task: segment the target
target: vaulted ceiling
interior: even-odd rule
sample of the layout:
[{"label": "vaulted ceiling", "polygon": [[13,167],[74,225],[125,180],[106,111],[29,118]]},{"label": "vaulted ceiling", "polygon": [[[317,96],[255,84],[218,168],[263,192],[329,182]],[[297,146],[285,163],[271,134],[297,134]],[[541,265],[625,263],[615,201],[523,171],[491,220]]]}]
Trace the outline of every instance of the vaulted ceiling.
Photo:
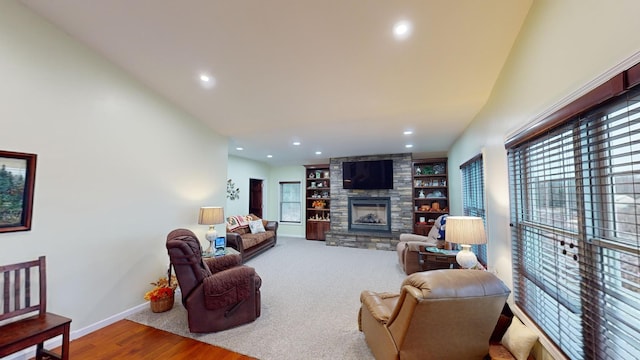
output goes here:
[{"label": "vaulted ceiling", "polygon": [[[28,7],[125,70],[129,74],[229,139],[230,154],[278,165],[319,163],[333,157],[412,152],[418,156],[445,153],[486,102],[527,14],[532,0],[410,0],[404,1],[312,0],[108,0],[102,1],[52,0],[20,0]],[[401,41],[394,37],[393,26],[401,19],[412,24],[409,36]],[[207,74],[211,80],[205,84],[199,77]]]}]

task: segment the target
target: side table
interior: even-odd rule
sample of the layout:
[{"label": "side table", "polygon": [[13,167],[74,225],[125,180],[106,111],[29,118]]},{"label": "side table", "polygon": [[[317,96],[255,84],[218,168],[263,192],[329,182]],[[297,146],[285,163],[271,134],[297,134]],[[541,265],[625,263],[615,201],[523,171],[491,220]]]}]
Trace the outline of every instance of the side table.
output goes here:
[{"label": "side table", "polygon": [[438,269],[458,269],[459,266],[456,260],[456,256],[459,251],[453,250],[440,250],[437,252],[431,252],[426,250],[418,252],[418,261],[423,271]]},{"label": "side table", "polygon": [[218,255],[217,255],[210,253],[202,252],[202,258],[207,258],[223,256],[225,255],[240,254],[237,250],[231,247],[225,247],[225,251],[224,254]]}]

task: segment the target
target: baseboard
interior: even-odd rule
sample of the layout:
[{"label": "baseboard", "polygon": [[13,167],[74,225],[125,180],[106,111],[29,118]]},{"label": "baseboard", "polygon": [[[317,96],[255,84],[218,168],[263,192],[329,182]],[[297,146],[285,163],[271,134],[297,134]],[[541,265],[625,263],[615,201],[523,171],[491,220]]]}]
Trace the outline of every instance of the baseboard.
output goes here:
[{"label": "baseboard", "polygon": [[[131,308],[90,325],[80,329],[76,330],[70,332],[70,340],[72,341],[123,319],[149,306],[148,302],[146,302]],[[35,357],[35,346],[34,346],[3,358],[2,360],[26,360]],[[45,342],[45,348],[50,349],[56,348],[62,345],[62,339],[59,335],[57,338]]]}]

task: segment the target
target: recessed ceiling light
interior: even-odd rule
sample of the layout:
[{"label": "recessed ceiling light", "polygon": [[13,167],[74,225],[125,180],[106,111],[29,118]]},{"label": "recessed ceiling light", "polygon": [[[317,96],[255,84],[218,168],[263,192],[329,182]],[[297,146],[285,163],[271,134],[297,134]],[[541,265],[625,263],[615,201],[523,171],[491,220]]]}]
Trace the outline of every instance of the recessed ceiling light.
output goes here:
[{"label": "recessed ceiling light", "polygon": [[315,153],[316,155],[320,155],[323,153],[320,151],[316,151]]},{"label": "recessed ceiling light", "polygon": [[272,158],[273,156],[274,155],[269,155],[271,154],[267,155],[267,158]]},{"label": "recessed ceiling light", "polygon": [[236,150],[241,151],[245,149],[242,147],[236,147]]},{"label": "recessed ceiling light", "polygon": [[298,146],[302,144],[298,141],[297,141],[293,142],[294,147],[295,146]]},{"label": "recessed ceiling light", "polygon": [[411,148],[414,146],[412,144],[409,144],[405,145],[405,148]]},{"label": "recessed ceiling light", "polygon": [[407,130],[402,133],[405,135],[409,135],[413,134],[413,131],[411,130]]},{"label": "recessed ceiling light", "polygon": [[201,86],[208,89],[215,87],[216,83],[216,81],[215,77],[205,73],[201,73],[199,76],[199,81]]},{"label": "recessed ceiling light", "polygon": [[393,28],[393,32],[394,36],[397,40],[403,40],[407,38],[411,35],[412,30],[412,26],[411,22],[404,20],[398,22],[394,24]]}]

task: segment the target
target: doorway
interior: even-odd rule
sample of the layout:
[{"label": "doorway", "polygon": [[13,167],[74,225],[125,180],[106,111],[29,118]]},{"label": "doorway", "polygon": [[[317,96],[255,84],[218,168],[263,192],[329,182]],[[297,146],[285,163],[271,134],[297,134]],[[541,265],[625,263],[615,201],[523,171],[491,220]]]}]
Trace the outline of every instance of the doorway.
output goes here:
[{"label": "doorway", "polygon": [[250,179],[249,200],[249,213],[253,214],[260,218],[264,217],[263,216],[263,180],[259,179]]}]

